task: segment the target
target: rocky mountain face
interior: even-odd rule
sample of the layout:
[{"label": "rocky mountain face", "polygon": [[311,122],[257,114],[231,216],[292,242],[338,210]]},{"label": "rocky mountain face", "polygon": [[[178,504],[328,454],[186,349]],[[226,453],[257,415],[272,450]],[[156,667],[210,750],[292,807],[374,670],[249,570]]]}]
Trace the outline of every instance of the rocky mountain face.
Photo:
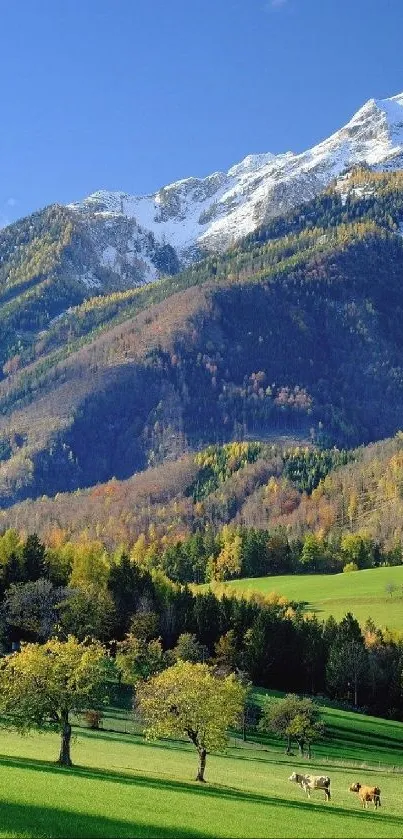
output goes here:
[{"label": "rocky mountain face", "polygon": [[74,274],[75,278],[94,294],[131,288],[153,281],[163,274],[175,275],[179,270],[179,261],[171,245],[158,241],[153,232],[142,228],[135,219],[120,215],[109,217],[98,217],[91,214],[88,218],[78,217],[75,240],[66,257],[63,269]]},{"label": "rocky mountain face", "polygon": [[[375,169],[391,170],[403,167],[403,93],[390,99],[368,101],[345,126],[323,142],[300,154],[289,153],[274,155],[270,153],[250,155],[226,172],[216,172],[205,178],[187,178],[163,187],[154,194],[143,196],[132,196],[124,192],[99,191],[70,207],[88,222],[94,234],[103,240],[100,264],[115,265],[131,261],[133,251],[133,236],[130,231],[127,247],[117,249],[110,242],[113,225],[134,220],[144,232],[149,231],[160,246],[171,244],[182,266],[199,258],[203,252],[222,251],[272,218],[319,194],[346,169],[357,164],[366,164]],[[150,259],[138,238],[134,238],[140,244],[137,248],[138,259],[144,259],[143,280],[147,282],[155,277],[159,269],[155,261]]]}]

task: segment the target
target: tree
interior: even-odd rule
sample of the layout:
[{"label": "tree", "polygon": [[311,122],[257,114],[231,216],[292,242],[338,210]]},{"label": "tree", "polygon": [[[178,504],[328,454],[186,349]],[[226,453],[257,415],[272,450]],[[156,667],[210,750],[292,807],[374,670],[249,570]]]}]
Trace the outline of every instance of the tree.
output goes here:
[{"label": "tree", "polygon": [[197,593],[193,602],[193,611],[195,631],[198,638],[204,644],[212,651],[215,643],[219,636],[220,619],[221,615],[220,603],[212,591],[208,591],[205,593]]},{"label": "tree", "polygon": [[148,608],[139,608],[132,617],[130,621],[130,634],[145,640],[150,640],[158,635],[159,617],[156,612]]},{"label": "tree", "polygon": [[354,562],[348,562],[343,568],[343,573],[349,573],[354,572],[359,570],[358,565]]},{"label": "tree", "polygon": [[301,670],[301,653],[297,625],[289,618],[284,618],[276,605],[259,609],[250,628],[246,630],[244,637],[244,652],[243,661],[249,677],[255,684],[284,689],[289,689],[298,684],[299,674]]},{"label": "tree", "polygon": [[370,539],[357,533],[347,533],[342,536],[341,543],[341,551],[344,564],[353,563],[360,569],[374,566],[374,547]]},{"label": "tree", "polygon": [[142,589],[142,573],[140,569],[129,557],[124,551],[116,562],[111,566],[108,581],[108,588],[113,598],[117,616],[115,629],[116,635],[113,637],[122,638],[129,629],[130,619],[136,609]]},{"label": "tree", "polygon": [[300,558],[300,563],[303,569],[314,572],[320,570],[325,556],[325,550],[323,542],[315,533],[308,533],[305,538]]},{"label": "tree", "polygon": [[260,728],[264,731],[268,731],[286,739],[286,754],[290,754],[293,739],[297,742],[301,756],[303,755],[305,743],[308,745],[308,754],[310,758],[312,742],[323,736],[324,732],[324,725],[320,718],[319,708],[315,702],[308,698],[300,699],[296,694],[287,694],[283,700],[268,700],[264,708]]},{"label": "tree", "polygon": [[96,588],[106,590],[110,571],[110,567],[105,549],[100,542],[83,541],[76,544],[73,555],[72,568],[69,582],[72,588],[77,588],[86,589],[90,591]]},{"label": "tree", "polygon": [[146,725],[145,732],[147,737],[151,739],[162,737],[186,735],[197,750],[199,757],[199,762],[196,780],[203,782],[207,755],[210,751],[224,749],[228,740],[227,733],[228,727],[237,723],[241,714],[245,698],[245,689],[233,674],[223,679],[215,677],[211,669],[205,664],[178,661],[176,664],[139,686],[137,695],[138,707]]},{"label": "tree", "polygon": [[61,745],[58,763],[67,766],[72,766],[70,751],[71,737],[71,714],[81,713],[106,701],[106,683],[110,664],[100,643],[96,641],[79,643],[72,635],[64,642],[53,639],[44,644],[23,644],[21,651],[8,656],[0,663],[0,709],[10,724],[23,733],[35,727],[45,727],[49,724],[59,730],[61,737]]},{"label": "tree", "polygon": [[234,671],[238,663],[239,656],[236,641],[234,629],[231,629],[219,638],[215,645],[215,660],[217,665],[223,667],[227,667],[230,671]]},{"label": "tree", "polygon": [[25,573],[22,564],[22,558],[16,553],[11,553],[6,563],[3,567],[2,587],[3,591],[7,590],[11,585],[26,581]]},{"label": "tree", "polygon": [[213,563],[213,576],[215,580],[220,581],[231,579],[240,575],[242,564],[242,539],[239,533],[233,530],[225,524],[220,534],[221,548],[220,552]]},{"label": "tree", "polygon": [[[215,579],[220,580],[225,580],[240,576],[242,564],[242,539],[239,533],[232,534],[228,533],[228,536],[222,539],[223,544],[220,552],[215,562]],[[228,527],[225,524],[223,531]]]},{"label": "tree", "polygon": [[82,641],[89,636],[105,641],[111,637],[111,630],[115,621],[115,609],[111,594],[106,590],[92,585],[85,589],[78,588],[72,591],[69,597],[61,603],[59,614],[59,628],[65,639],[70,633]]},{"label": "tree", "polygon": [[156,639],[148,641],[144,638],[136,638],[133,634],[128,634],[124,640],[117,644],[116,664],[119,671],[122,674],[124,682],[135,687],[141,680],[145,680],[164,669],[166,665],[166,657],[164,653],[160,639]]},{"label": "tree", "polygon": [[186,582],[192,582],[194,579],[194,570],[192,564],[192,560],[186,549],[180,541],[175,544],[167,547],[163,554],[161,563],[164,571],[173,581]]},{"label": "tree", "polygon": [[34,581],[44,576],[45,568],[45,547],[40,541],[36,533],[29,535],[28,536],[22,551],[22,559],[27,581]]},{"label": "tree", "polygon": [[199,642],[194,634],[188,633],[182,633],[179,637],[176,645],[173,651],[176,659],[195,663],[205,661],[209,656],[208,650],[201,644]]},{"label": "tree", "polygon": [[291,721],[289,729],[292,737],[297,741],[300,754],[303,757],[305,744],[307,744],[308,753],[308,757],[311,758],[311,746],[312,742],[316,741],[322,737],[324,733],[324,724],[319,718],[319,711],[313,701],[309,699],[301,700],[304,705]]},{"label": "tree", "polygon": [[[261,716],[260,707],[253,702],[252,697],[253,684],[248,678],[246,671],[237,669],[236,678],[243,687],[245,692],[244,701],[242,711],[240,716],[239,723],[242,729],[242,733],[243,741],[246,742],[247,738],[247,729],[250,727],[255,727],[259,721]],[[218,665],[215,670],[216,674],[222,674],[223,670],[223,665]]]},{"label": "tree", "polygon": [[241,721],[243,742],[247,742],[247,734],[249,730],[257,729],[261,718],[261,707],[253,701],[249,696],[247,696]]},{"label": "tree", "polygon": [[307,693],[314,694],[319,690],[324,688],[326,663],[326,647],[322,632],[324,627],[320,625],[315,614],[308,614],[303,618],[299,618],[296,622],[299,631],[298,634],[301,641],[301,646],[302,682],[303,688]]},{"label": "tree", "polygon": [[61,605],[62,606],[74,592],[64,587],[55,588],[49,580],[41,578],[27,583],[12,584],[6,593],[4,603],[4,612],[6,621],[13,633],[20,641],[21,637],[43,641],[48,640],[55,630]]},{"label": "tree", "polygon": [[1,575],[0,590],[4,591],[13,583],[25,581],[25,571],[22,556],[23,544],[19,535],[14,529],[7,529],[0,538],[0,569]]},{"label": "tree", "polygon": [[349,701],[351,688],[353,689],[354,707],[358,707],[359,690],[365,681],[368,674],[368,656],[359,624],[351,613],[347,613],[338,626],[337,632],[330,649],[326,672],[326,680],[328,688],[332,694],[341,697],[346,696]]}]

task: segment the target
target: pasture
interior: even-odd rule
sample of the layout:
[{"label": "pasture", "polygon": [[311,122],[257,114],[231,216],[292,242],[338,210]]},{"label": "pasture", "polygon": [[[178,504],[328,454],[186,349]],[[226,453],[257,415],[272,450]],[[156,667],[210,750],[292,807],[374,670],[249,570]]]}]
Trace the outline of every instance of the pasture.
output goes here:
[{"label": "pasture", "polygon": [[[255,591],[266,595],[273,591],[290,599],[305,601],[307,611],[315,612],[319,619],[325,619],[332,614],[338,622],[350,610],[361,624],[370,616],[378,626],[403,630],[403,565],[393,567],[382,567],[332,575],[289,575],[242,579],[231,581],[225,584],[239,592]],[[390,585],[396,586],[395,592],[389,594],[386,588]]]},{"label": "pasture", "polygon": [[[52,763],[58,751],[58,738],[53,734],[35,734],[25,737],[2,731],[0,735],[0,837],[40,839],[63,837],[179,837],[313,837],[401,837],[403,830],[403,802],[401,794],[403,763],[402,749],[403,725],[328,708],[323,711],[333,737],[314,749],[314,758],[309,762],[298,757],[285,756],[282,744],[270,738],[245,743],[233,736],[226,754],[208,756],[205,786],[194,782],[196,756],[192,746],[180,741],[147,742],[138,734],[77,729],[72,758],[77,765],[71,769],[61,769]],[[292,771],[330,774],[332,802],[325,804],[322,792],[314,792],[309,802],[301,789],[287,780]],[[357,796],[347,791],[355,779],[365,783],[379,783],[382,791],[381,811],[362,811]],[[114,723],[112,710],[109,723]]]}]

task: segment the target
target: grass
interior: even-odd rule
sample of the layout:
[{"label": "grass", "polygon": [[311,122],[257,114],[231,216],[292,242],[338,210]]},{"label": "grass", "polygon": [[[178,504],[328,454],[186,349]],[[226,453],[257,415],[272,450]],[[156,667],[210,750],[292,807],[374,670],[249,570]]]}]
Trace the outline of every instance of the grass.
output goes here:
[{"label": "grass", "polygon": [[[270,739],[244,743],[233,736],[227,754],[208,756],[205,786],[195,783],[196,755],[190,744],[178,741],[160,741],[150,745],[140,735],[79,730],[73,744],[73,756],[76,766],[71,769],[61,769],[52,762],[59,751],[56,734],[35,734],[23,738],[16,734],[2,732],[0,742],[0,837],[40,839],[69,837],[178,837],[304,837],[401,837],[403,830],[403,806],[399,768],[403,769],[403,725],[324,707],[324,713],[333,737],[318,747],[311,762],[284,755],[282,744]],[[286,780],[293,770],[330,774],[332,799],[327,805],[317,791],[308,802],[302,790]],[[356,796],[348,792],[348,787],[355,779],[370,783],[379,783],[382,791],[381,812],[362,811]],[[258,698],[263,699],[264,691],[257,691]]]},{"label": "grass", "polygon": [[[326,618],[331,614],[338,620],[342,619],[348,611],[352,612],[360,623],[364,624],[369,615],[378,626],[403,630],[403,565],[393,567],[383,567],[333,575],[290,575],[242,579],[232,581],[226,584],[237,591],[255,591],[266,594],[274,591],[292,600],[305,601],[307,610],[317,613],[319,618]],[[386,588],[390,583],[399,588],[392,594],[388,594]]]},{"label": "grass", "polygon": [[[342,764],[347,767],[356,768],[365,767],[378,768],[383,767],[403,772],[403,751],[402,747],[403,731],[403,723],[365,715],[335,707],[330,700],[325,699],[321,700],[315,697],[315,701],[321,706],[321,715],[325,723],[327,736],[313,747],[313,757],[323,763]],[[254,688],[254,699],[261,705],[268,696],[281,696],[285,694],[260,688]],[[259,737],[260,744],[276,745],[276,741],[269,738]]]}]

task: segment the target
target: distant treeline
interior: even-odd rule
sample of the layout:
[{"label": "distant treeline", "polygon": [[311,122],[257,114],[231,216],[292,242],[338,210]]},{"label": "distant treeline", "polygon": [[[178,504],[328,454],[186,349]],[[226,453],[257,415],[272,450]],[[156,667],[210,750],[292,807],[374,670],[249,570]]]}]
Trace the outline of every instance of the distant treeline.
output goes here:
[{"label": "distant treeline", "polygon": [[[258,577],[285,574],[318,574],[373,568],[383,565],[400,565],[403,561],[403,549],[398,544],[393,550],[382,550],[377,542],[361,534],[347,533],[337,540],[332,537],[327,539],[313,533],[308,533],[301,539],[292,538],[283,530],[269,530],[231,526],[224,526],[215,536],[211,530],[196,533],[185,540],[169,546],[161,554],[145,546],[143,562],[150,567],[161,568],[170,579],[181,583],[197,582],[222,581],[245,577]],[[141,542],[135,545],[133,550],[136,556],[141,556]]]}]

